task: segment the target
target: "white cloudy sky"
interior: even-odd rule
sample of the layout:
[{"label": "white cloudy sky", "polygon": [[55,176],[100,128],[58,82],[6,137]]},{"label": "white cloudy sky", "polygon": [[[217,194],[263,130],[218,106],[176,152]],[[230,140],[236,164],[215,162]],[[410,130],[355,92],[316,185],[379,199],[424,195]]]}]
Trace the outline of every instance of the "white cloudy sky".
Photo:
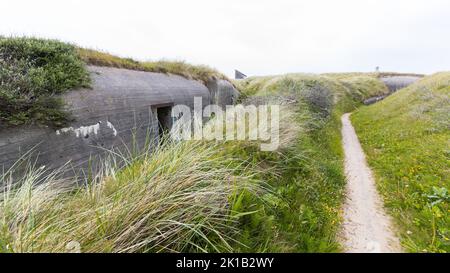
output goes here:
[{"label": "white cloudy sky", "polygon": [[208,64],[229,75],[237,68],[250,75],[276,74],[291,72],[372,71],[378,65],[385,71],[395,71],[429,73],[450,69],[450,1],[446,0],[206,0],[94,0],[87,1],[74,0],[0,0],[0,35],[30,35],[60,39],[84,46],[104,50],[118,55],[144,60],[168,59],[183,60],[197,64]]}]

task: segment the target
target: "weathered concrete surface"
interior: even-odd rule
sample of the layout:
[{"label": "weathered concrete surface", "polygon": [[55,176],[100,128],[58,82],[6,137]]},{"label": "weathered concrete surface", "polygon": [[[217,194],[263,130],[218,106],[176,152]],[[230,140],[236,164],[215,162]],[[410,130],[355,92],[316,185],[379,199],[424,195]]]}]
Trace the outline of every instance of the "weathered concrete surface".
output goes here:
[{"label": "weathered concrete surface", "polygon": [[363,102],[366,105],[370,105],[382,100],[398,90],[405,88],[414,83],[422,78],[423,77],[415,76],[392,76],[388,77],[383,77],[379,80],[383,81],[390,91],[389,94],[374,97],[367,99]]},{"label": "weathered concrete surface", "polygon": [[227,105],[233,105],[237,100],[239,96],[239,93],[230,82],[223,80],[212,80],[208,82],[207,86],[210,91],[211,95],[212,104],[216,104],[222,107],[226,106]]},{"label": "weathered concrete surface", "polygon": [[380,80],[384,82],[391,92],[394,92],[398,90],[406,87],[412,84],[421,79],[421,77],[415,76],[392,76],[390,77],[384,77],[380,79]]},{"label": "weathered concrete surface", "polygon": [[9,169],[23,155],[33,149],[33,158],[37,157],[35,166],[45,166],[49,170],[55,169],[69,162],[72,167],[72,173],[77,175],[91,167],[89,163],[96,162],[95,157],[104,155],[106,149],[136,145],[141,147],[149,140],[158,140],[158,120],[156,116],[156,108],[181,104],[193,107],[194,97],[202,96],[204,102],[211,102],[210,92],[204,84],[177,76],[112,68],[98,67],[87,67],[92,74],[93,84],[92,90],[76,90],[68,92],[63,97],[76,120],[67,128],[56,131],[49,128],[41,128],[34,126],[23,126],[0,130],[0,171]]},{"label": "weathered concrete surface", "polygon": [[371,98],[364,100],[363,104],[364,103],[366,105],[370,105],[382,100],[388,96],[389,95],[383,95],[381,96],[371,97]]}]

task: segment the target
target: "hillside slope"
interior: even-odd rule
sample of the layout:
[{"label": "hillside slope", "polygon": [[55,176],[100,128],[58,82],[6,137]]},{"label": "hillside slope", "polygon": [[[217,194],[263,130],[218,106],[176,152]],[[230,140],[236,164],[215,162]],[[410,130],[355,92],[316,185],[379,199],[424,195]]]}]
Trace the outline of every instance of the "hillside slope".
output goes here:
[{"label": "hillside slope", "polygon": [[449,209],[450,169],[450,73],[439,73],[425,78],[409,87],[399,91],[381,102],[371,106],[361,108],[352,115],[352,120],[367,156],[370,165],[375,172],[379,189],[384,197],[386,206],[397,220],[401,233],[403,246],[409,251],[418,252],[450,251],[450,213]]},{"label": "hillside slope", "polygon": [[342,113],[355,110],[364,98],[388,92],[386,86],[375,78],[361,75],[344,79],[315,75],[290,75],[263,79],[249,79],[238,83],[247,96],[245,103],[282,104],[280,131],[280,148],[274,152],[261,151],[258,143],[246,141],[209,141],[167,143],[150,153],[144,150],[134,156],[122,155],[128,163],[124,168],[116,166],[113,151],[111,159],[101,163],[106,167],[99,174],[94,174],[86,187],[70,190],[63,188],[58,173],[46,175],[42,168],[29,171],[22,179],[15,179],[10,170],[0,177],[0,182],[8,186],[18,182],[19,187],[7,187],[0,198],[0,252],[63,252],[75,249],[84,252],[335,252],[341,250],[336,237],[340,224],[341,207],[345,183],[339,119]]},{"label": "hillside slope", "polygon": [[[258,214],[248,216],[244,222],[241,241],[249,245],[255,251],[282,252],[334,252],[342,250],[336,236],[340,227],[345,184],[343,165],[343,155],[340,132],[341,126],[340,117],[343,113],[354,111],[366,98],[388,93],[388,89],[376,76],[360,74],[336,75],[291,74],[287,75],[249,78],[236,83],[247,98],[246,103],[269,101],[277,103],[291,102],[296,112],[296,124],[302,129],[296,137],[295,145],[292,145],[279,156],[275,157],[253,152],[252,156],[266,165],[276,167],[277,175],[265,174],[262,178],[277,194],[266,204],[259,202],[247,202],[248,210],[258,209]],[[291,127],[297,126],[291,123]]]}]

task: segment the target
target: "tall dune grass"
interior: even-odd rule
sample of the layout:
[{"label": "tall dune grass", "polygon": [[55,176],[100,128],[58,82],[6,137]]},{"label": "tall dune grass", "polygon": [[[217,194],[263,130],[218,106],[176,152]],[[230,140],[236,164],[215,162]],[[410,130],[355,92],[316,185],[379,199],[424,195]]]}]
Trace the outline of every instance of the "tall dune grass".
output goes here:
[{"label": "tall dune grass", "polygon": [[[213,141],[165,142],[155,151],[131,159],[125,168],[118,168],[113,158],[105,161],[103,170],[93,178],[94,182],[77,189],[66,187],[71,181],[61,181],[58,171],[49,174],[43,169],[32,168],[20,179],[8,173],[0,178],[0,184],[7,185],[0,196],[0,252],[63,252],[70,251],[95,252],[326,252],[339,250],[334,236],[339,225],[339,212],[344,183],[338,117],[342,109],[351,110],[359,104],[350,94],[357,84],[347,85],[327,77],[298,76],[292,77],[280,77],[261,84],[250,83],[243,89],[247,95],[257,95],[256,100],[270,103],[272,98],[282,105],[280,132],[280,149],[275,152],[259,151],[259,142],[239,141]],[[367,89],[374,92],[379,89],[368,84]]]},{"label": "tall dune grass", "polygon": [[[180,142],[165,145],[154,152],[134,162],[123,170],[117,170],[111,167],[100,181],[76,190],[64,186],[68,182],[57,179],[58,173],[47,174],[43,168],[31,169],[19,180],[12,179],[10,175],[2,176],[1,183],[6,185],[0,197],[0,252],[67,252],[74,245],[79,245],[82,252],[140,252],[217,251],[231,251],[230,243],[235,230],[230,213],[229,203],[233,195],[244,190],[254,191],[256,184],[251,184],[252,174],[246,167],[245,162],[237,162],[217,154],[217,144],[198,142]],[[21,186],[15,188],[14,182]]]},{"label": "tall dune grass", "polygon": [[[260,179],[258,162],[251,162],[251,156],[230,156],[230,151],[240,151],[247,146],[257,147],[260,142],[249,142],[189,141],[175,142],[165,139],[157,149],[151,152],[145,151],[130,159],[122,155],[118,159],[112,156],[103,161],[101,170],[87,185],[73,189],[74,180],[60,178],[65,168],[49,173],[43,167],[37,168],[30,163],[24,176],[17,176],[14,169],[5,172],[0,178],[0,185],[4,185],[0,198],[0,252],[192,252],[233,252],[237,246],[244,249],[248,247],[237,240],[239,231],[238,224],[240,217],[251,214],[252,210],[235,210],[237,202],[244,193],[258,198],[263,195],[272,194],[266,183]],[[284,108],[282,116],[284,120],[280,127],[280,142],[283,147],[294,141],[297,126],[290,126],[293,115],[290,109]],[[125,168],[118,167],[118,161],[127,161]]]}]

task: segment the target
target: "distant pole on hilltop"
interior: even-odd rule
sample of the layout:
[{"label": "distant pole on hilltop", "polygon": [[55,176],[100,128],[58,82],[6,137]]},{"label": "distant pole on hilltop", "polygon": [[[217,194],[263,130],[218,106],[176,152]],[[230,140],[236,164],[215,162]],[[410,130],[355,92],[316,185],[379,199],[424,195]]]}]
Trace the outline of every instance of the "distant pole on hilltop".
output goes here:
[{"label": "distant pole on hilltop", "polygon": [[235,70],[235,79],[243,79],[248,78],[246,77],[248,76],[243,73],[237,70]]}]

